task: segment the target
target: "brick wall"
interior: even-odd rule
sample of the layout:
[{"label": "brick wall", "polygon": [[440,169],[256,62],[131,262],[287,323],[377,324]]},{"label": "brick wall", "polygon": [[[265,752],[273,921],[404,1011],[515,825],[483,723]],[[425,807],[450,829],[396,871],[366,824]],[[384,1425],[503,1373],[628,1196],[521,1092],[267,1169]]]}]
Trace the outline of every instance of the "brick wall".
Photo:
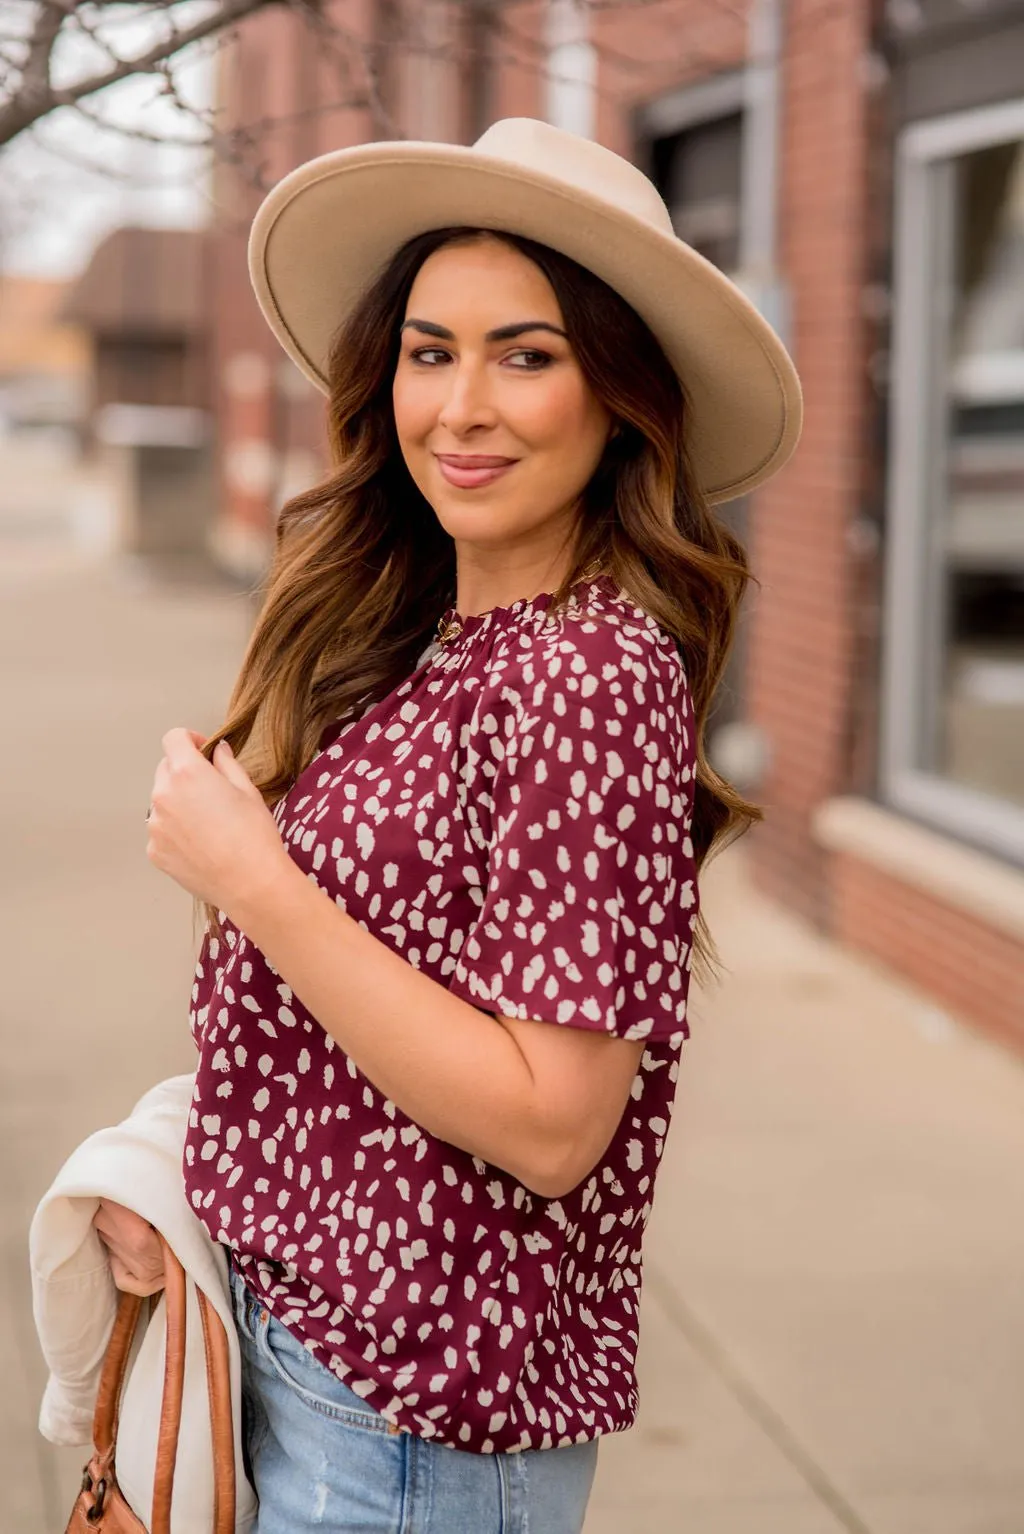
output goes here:
[{"label": "brick wall", "polygon": [[[248,279],[246,250],[249,226],[266,190],[299,164],[326,150],[378,137],[380,124],[360,97],[367,95],[358,74],[349,79],[336,52],[291,11],[270,9],[243,22],[221,70],[220,94],[227,119],[256,130],[251,147],[240,145],[237,165],[221,165],[215,191],[219,213],[214,262],[214,377],[217,405],[220,516],[214,544],[222,563],[248,579],[257,575],[265,562],[277,506],[301,483],[310,483],[324,462],[323,399],[284,356],[261,316]],[[375,16],[369,0],[338,0],[329,10],[369,41]],[[260,127],[265,120],[280,124],[273,132]]]},{"label": "brick wall", "polygon": [[994,1038],[1024,1054],[1024,943],[895,879],[880,870],[842,852],[831,857],[834,933],[839,939],[874,955],[935,997],[954,1017],[975,1022]]},{"label": "brick wall", "polygon": [[752,598],[748,692],[750,715],[768,735],[773,761],[762,795],[769,814],[753,838],[755,867],[763,885],[819,922],[827,911],[825,870],[809,824],[817,803],[843,789],[853,629],[849,529],[858,512],[863,481],[865,377],[862,308],[865,260],[864,233],[867,196],[864,64],[869,42],[869,7],[865,0],[789,0],[785,46],[780,232],[782,270],[790,285],[792,312],[791,347],[805,390],[804,438],[790,466],[752,500],[751,553],[761,587]]},{"label": "brick wall", "polygon": [[633,120],[635,109],[675,89],[741,66],[745,58],[747,4],[727,4],[717,0],[665,0],[648,7],[613,7],[596,11],[595,38],[599,56],[598,138],[617,152],[631,158],[635,149]]}]

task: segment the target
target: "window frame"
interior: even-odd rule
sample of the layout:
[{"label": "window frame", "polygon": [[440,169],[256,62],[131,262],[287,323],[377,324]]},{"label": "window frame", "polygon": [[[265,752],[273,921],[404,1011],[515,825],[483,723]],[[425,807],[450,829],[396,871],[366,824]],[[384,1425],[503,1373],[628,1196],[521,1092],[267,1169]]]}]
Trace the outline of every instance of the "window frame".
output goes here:
[{"label": "window frame", "polygon": [[1014,100],[918,122],[904,129],[897,139],[895,167],[893,321],[887,501],[887,545],[883,602],[882,705],[880,727],[880,793],[888,805],[957,838],[1024,866],[1024,807],[957,783],[917,764],[924,722],[919,709],[908,707],[908,700],[921,700],[922,678],[932,690],[924,705],[934,710],[938,703],[935,633],[939,614],[933,524],[928,515],[933,494],[944,494],[944,416],[941,390],[920,387],[945,340],[945,328],[936,324],[936,262],[946,258],[949,243],[935,237],[951,205],[948,188],[954,157],[1024,137],[1024,101]]}]

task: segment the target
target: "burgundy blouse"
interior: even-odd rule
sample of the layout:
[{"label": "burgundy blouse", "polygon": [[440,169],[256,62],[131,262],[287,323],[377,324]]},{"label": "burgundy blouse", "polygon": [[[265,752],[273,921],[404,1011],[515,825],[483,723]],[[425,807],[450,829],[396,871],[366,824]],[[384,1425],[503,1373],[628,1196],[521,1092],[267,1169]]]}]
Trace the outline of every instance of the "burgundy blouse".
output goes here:
[{"label": "burgundy blouse", "polygon": [[416,967],[480,1010],[647,1041],[628,1105],[604,1160],[568,1195],[552,1201],[527,1190],[510,1174],[424,1131],[372,1086],[243,933],[226,920],[223,942],[207,936],[197,965],[191,1019],[200,1060],[184,1160],[188,1197],[213,1239],[228,1246],[245,1281],[318,1358],[398,1428],[464,1450],[486,1453],[569,1445],[632,1425],[642,1243],[672,1105],[686,1021],[691,932],[698,902],[690,832],[695,750],[687,685],[676,643],[605,576],[575,589],[568,608],[552,614],[547,594],[454,621],[454,638],[431,647],[409,679],[325,744],[273,811],[291,856],[340,906]]}]

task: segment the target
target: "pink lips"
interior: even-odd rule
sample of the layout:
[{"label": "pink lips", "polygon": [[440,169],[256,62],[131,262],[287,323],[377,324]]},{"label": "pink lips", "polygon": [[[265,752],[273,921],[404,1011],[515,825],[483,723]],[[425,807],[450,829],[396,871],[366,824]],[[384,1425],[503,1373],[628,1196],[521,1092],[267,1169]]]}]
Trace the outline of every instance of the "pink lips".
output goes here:
[{"label": "pink lips", "polygon": [[451,484],[460,488],[474,488],[490,484],[515,464],[515,459],[485,455],[463,455],[437,454],[437,460],[443,477]]}]

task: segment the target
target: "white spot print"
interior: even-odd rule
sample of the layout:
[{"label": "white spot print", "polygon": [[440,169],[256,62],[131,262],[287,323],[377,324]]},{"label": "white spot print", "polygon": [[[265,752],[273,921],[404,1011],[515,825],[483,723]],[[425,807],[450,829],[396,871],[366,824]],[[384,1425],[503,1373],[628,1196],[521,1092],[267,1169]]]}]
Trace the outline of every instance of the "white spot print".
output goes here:
[{"label": "white spot print", "polygon": [[583,953],[589,957],[596,957],[601,951],[601,929],[596,922],[588,920],[582,923],[582,933],[581,946]]},{"label": "white spot print", "polygon": [[555,1203],[412,1124],[362,1074],[253,945],[226,921],[224,943],[208,942],[197,966],[190,1007],[201,1060],[184,1169],[189,1200],[213,1236],[234,1248],[247,1280],[321,1361],[404,1430],[481,1453],[578,1443],[630,1425],[642,1241],[684,1040],[691,929],[697,903],[689,829],[694,764],[685,680],[675,643],[624,596],[603,583],[592,607],[572,607],[553,624],[521,603],[430,652],[392,697],[346,723],[274,809],[287,852],[343,910],[412,965],[482,1010],[646,1041],[622,1132],[585,1185]]}]

